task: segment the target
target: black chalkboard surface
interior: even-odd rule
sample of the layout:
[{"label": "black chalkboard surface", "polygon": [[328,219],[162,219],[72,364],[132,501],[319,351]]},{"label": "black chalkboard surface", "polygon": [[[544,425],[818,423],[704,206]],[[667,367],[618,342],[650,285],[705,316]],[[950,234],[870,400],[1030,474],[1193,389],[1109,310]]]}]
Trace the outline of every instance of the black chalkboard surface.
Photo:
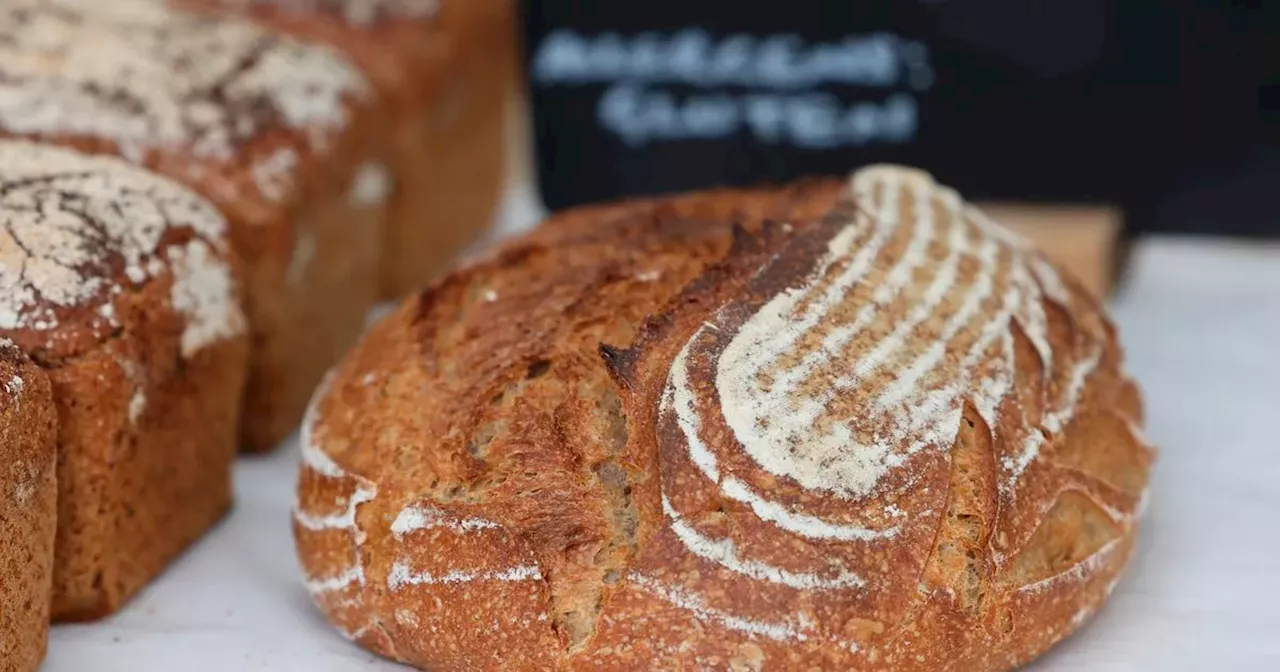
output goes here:
[{"label": "black chalkboard surface", "polygon": [[550,209],[637,194],[652,194],[723,184],[776,182],[810,174],[839,174],[868,161],[891,161],[921,165],[976,199],[1118,204],[1138,218],[1155,210],[1157,200],[1198,162],[1219,159],[1249,142],[1241,137],[1259,125],[1241,120],[1250,113],[1246,76],[1215,40],[1188,41],[1185,22],[1198,0],[1119,3],[1108,0],[789,0],[783,3],[747,3],[731,0],[574,0],[529,0],[523,4],[525,54],[541,193]]}]

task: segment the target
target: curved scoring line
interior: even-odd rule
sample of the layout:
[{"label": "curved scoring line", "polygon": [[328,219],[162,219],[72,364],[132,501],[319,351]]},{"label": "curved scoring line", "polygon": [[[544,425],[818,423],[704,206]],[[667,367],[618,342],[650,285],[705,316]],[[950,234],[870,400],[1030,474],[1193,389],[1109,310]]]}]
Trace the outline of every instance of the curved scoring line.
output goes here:
[{"label": "curved scoring line", "polygon": [[802,590],[823,589],[841,589],[856,588],[864,585],[864,580],[855,573],[844,571],[832,579],[809,573],[798,573],[762,562],[741,557],[732,539],[712,539],[703,535],[687,522],[673,506],[664,492],[662,498],[663,510],[670,520],[672,529],[686,548],[698,556],[741,575]]},{"label": "curved scoring line", "polygon": [[1113,553],[1119,549],[1123,537],[1118,537],[1107,542],[1092,553],[1073,565],[1059,573],[1020,587],[1015,590],[1019,593],[1037,593],[1056,584],[1071,581],[1082,581],[1105,566],[1110,560]]},{"label": "curved scoring line", "polygon": [[[847,293],[860,278],[841,277],[832,284],[806,317],[798,322],[789,319],[791,307],[816,288],[816,279],[804,290],[778,294],[743,324],[720,356],[716,369],[716,385],[721,395],[725,421],[740,444],[756,463],[771,473],[792,477],[809,489],[827,490],[842,496],[867,493],[884,469],[896,460],[885,445],[858,445],[848,428],[840,424],[819,439],[834,454],[853,454],[861,467],[856,472],[862,479],[843,478],[828,486],[815,475],[823,469],[814,463],[820,455],[800,465],[810,477],[779,463],[801,437],[812,433],[812,426],[835,393],[857,382],[843,379],[819,398],[805,400],[783,413],[795,383],[819,363],[832,359],[830,348],[838,348],[873,321],[882,305],[896,297],[928,258],[927,252],[936,230],[933,199],[936,190],[917,185],[912,191],[917,202],[910,241],[907,250],[898,258],[882,283],[875,287],[871,301],[859,309],[852,324],[837,328],[825,338],[821,349],[802,358],[800,362],[782,373],[765,392],[757,382],[761,361],[772,361],[817,322],[813,318],[848,300]],[[898,229],[902,179],[895,173],[892,179],[886,179],[882,211],[874,224],[887,236]],[[771,416],[770,431],[756,431],[766,413]]]},{"label": "curved scoring line", "polygon": [[[299,493],[295,492],[293,517],[303,528],[317,532],[329,529],[344,529],[350,537],[354,558],[344,570],[336,575],[317,579],[311,573],[310,568],[304,567],[305,586],[317,605],[328,604],[335,609],[363,603],[363,591],[367,582],[363,561],[362,548],[367,536],[356,522],[357,506],[374,500],[379,495],[376,483],[343,468],[320,447],[317,435],[320,423],[319,407],[322,400],[330,394],[337,372],[331,369],[323,377],[308,403],[300,429],[301,468],[311,470],[322,477],[337,480],[351,480],[354,484],[348,507],[340,517],[331,516],[311,518],[302,505]],[[347,629],[338,618],[334,620],[335,625],[344,636],[354,639],[372,624],[366,614],[363,623],[353,629]],[[325,594],[346,591],[350,586],[356,593],[345,598],[336,598]]]},{"label": "curved scoring line", "polygon": [[667,585],[652,577],[634,572],[629,577],[631,581],[646,591],[675,606],[690,612],[699,620],[716,622],[729,629],[780,641],[795,640],[804,641],[808,639],[806,632],[813,628],[813,623],[802,615],[794,622],[788,621],[773,623],[748,619],[708,606],[701,597],[674,585]]},{"label": "curved scoring line", "polygon": [[[947,350],[948,344],[978,312],[983,302],[990,294],[994,286],[994,272],[1000,245],[995,239],[987,238],[980,247],[978,255],[982,262],[982,268],[968,292],[961,307],[945,325],[941,334],[924,353],[916,357],[908,367],[876,397],[876,410],[883,411],[906,400],[916,391],[919,380],[927,373],[931,372],[941,361]],[[984,326],[984,330],[997,323],[993,320]]]},{"label": "curved scoring line", "polygon": [[1015,316],[1023,326],[1025,334],[1031,342],[1039,357],[1044,368],[1046,377],[1051,374],[1053,361],[1052,348],[1048,341],[1047,318],[1043,305],[1043,295],[1038,284],[1028,272],[1024,257],[1020,252],[1018,259],[1024,262],[1015,264],[1012,274],[1013,280],[1026,288],[1029,296],[1022,304],[1021,309]]},{"label": "curved scoring line", "polygon": [[[989,346],[998,338],[1003,338],[1005,343],[1005,374],[1013,367],[1012,338],[1007,328],[1008,322],[1013,318],[1022,294],[1016,285],[1010,284],[1002,296],[1000,313],[984,327],[982,334],[966,354],[959,367],[963,373],[949,384],[928,393],[916,404],[917,409],[922,409],[897,439],[904,439],[908,433],[928,428],[924,438],[907,451],[911,453],[942,435],[954,436],[956,430],[948,431],[939,428],[958,427],[963,409],[952,409],[950,413],[944,412],[952,405],[962,389],[970,386],[973,367],[977,365]],[[1011,380],[1008,375],[1000,375],[1003,385],[988,386],[984,383],[978,387],[987,397],[980,398],[977,404],[980,408],[987,407],[993,409],[1003,397]],[[990,423],[995,419],[984,415],[984,419]]]},{"label": "curved scoring line", "polygon": [[[912,279],[915,272],[928,260],[927,251],[934,238],[936,225],[932,213],[932,203],[917,203],[917,211],[930,213],[916,218],[915,230],[907,249],[889,271],[883,283],[876,287],[870,301],[859,309],[852,323],[833,328],[823,340],[820,348],[777,376],[766,395],[775,399],[788,393],[814,366],[839,355],[838,351],[874,321],[881,308],[895,299]],[[758,360],[755,356],[754,347],[744,346],[734,349],[732,342],[721,357],[721,365],[727,357],[732,368],[742,367],[746,373],[739,380],[744,382],[757,380],[758,369],[753,370],[749,364]],[[843,300],[849,289],[862,279],[861,275],[846,285],[832,285],[821,302],[829,307]],[[886,200],[886,208],[892,207],[894,214],[892,218],[882,216],[882,220],[893,222],[885,227],[891,231],[897,228],[900,193],[895,190],[893,202]],[[925,192],[916,194],[918,201],[928,201],[931,194]],[[794,340],[779,345],[777,353],[792,345]],[[837,296],[833,289],[841,286],[846,290]],[[765,335],[779,333],[770,329],[764,329]]]},{"label": "curved scoring line", "polygon": [[900,349],[906,342],[906,337],[918,326],[931,316],[946,295],[954,286],[958,274],[960,258],[969,251],[969,242],[965,222],[953,208],[949,226],[948,253],[940,270],[926,291],[921,302],[917,303],[908,314],[906,319],[897,325],[887,337],[879,342],[872,351],[856,363],[853,374],[854,381],[862,379],[882,365],[889,355]]},{"label": "curved scoring line", "polygon": [[1096,368],[1101,358],[1101,346],[1094,349],[1090,356],[1080,361],[1073,367],[1065,396],[1060,406],[1044,415],[1040,424],[1044,431],[1039,428],[1033,428],[1031,434],[1024,443],[1017,458],[1005,457],[1002,461],[1003,466],[1011,472],[1011,481],[1019,477],[1036,457],[1040,449],[1048,439],[1045,433],[1058,434],[1073,417],[1088,378]]},{"label": "curved scoring line", "polygon": [[[857,250],[849,264],[831,284],[821,298],[813,303],[791,329],[781,334],[767,330],[755,336],[738,334],[750,341],[743,346],[755,355],[747,359],[745,377],[754,377],[762,368],[773,363],[781,352],[792,345],[804,334],[819,322],[844,292],[843,288],[858,283],[871,268],[873,263],[896,229],[898,221],[897,201],[886,199],[889,194],[898,195],[898,191],[889,189],[889,182],[898,183],[896,179],[883,181],[886,195],[878,216],[870,219],[875,229],[868,243]],[[858,224],[868,220],[868,216],[860,211],[854,215],[854,222],[840,230],[828,243],[828,252],[813,275],[814,279],[804,288],[785,291],[766,304],[758,312],[770,311],[784,321],[795,311],[803,298],[813,291],[834,262],[849,255],[861,230]],[[860,189],[855,177],[851,189],[858,194],[869,192],[871,188]],[[777,340],[777,347],[765,352],[764,344],[772,340]]]},{"label": "curved scoring line", "polygon": [[719,486],[720,493],[734,500],[748,505],[759,519],[773,524],[782,529],[808,538],[867,541],[892,537],[899,531],[897,526],[879,530],[865,528],[860,526],[831,523],[815,517],[790,511],[761,497],[732,475],[722,479],[717,459],[702,441],[694,397],[689,391],[687,362],[692,345],[706,333],[703,326],[690,339],[671,364],[666,391],[663,397],[661,412],[674,414],[677,424],[685,438],[689,456],[701,473]]}]

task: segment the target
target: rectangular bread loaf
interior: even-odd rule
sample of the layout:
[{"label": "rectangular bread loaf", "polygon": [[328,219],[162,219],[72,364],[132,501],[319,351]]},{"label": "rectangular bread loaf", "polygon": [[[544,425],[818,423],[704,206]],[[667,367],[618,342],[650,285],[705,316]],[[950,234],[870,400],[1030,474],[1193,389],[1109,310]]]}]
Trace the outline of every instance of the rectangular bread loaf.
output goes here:
[{"label": "rectangular bread loaf", "polygon": [[0,7],[0,76],[5,94],[0,97],[0,134],[68,145],[85,151],[118,155],[183,183],[213,202],[230,222],[233,247],[246,264],[247,310],[251,323],[253,352],[244,404],[243,441],[249,449],[269,449],[294,428],[313,387],[332,361],[353,342],[377,293],[376,263],[385,209],[377,186],[378,162],[391,124],[376,105],[367,79],[341,55],[322,46],[306,45],[272,34],[244,20],[201,16],[177,9],[163,0],[13,0]]},{"label": "rectangular bread loaf", "polygon": [[[180,185],[120,160],[26,142],[0,140],[0,337],[9,339],[47,375],[57,422],[57,509],[53,556],[51,609],[53,620],[84,620],[114,612],[225,513],[230,503],[230,473],[237,446],[237,422],[247,366],[249,341],[239,299],[240,278],[230,252],[225,220],[210,203]],[[33,380],[28,386],[34,401],[38,388]]]},{"label": "rectangular bread loaf", "polygon": [[506,124],[515,81],[514,1],[510,0],[184,0],[207,10],[246,15],[270,28],[295,37],[331,45],[359,65],[393,113],[394,131],[387,154],[392,182],[381,276],[383,296],[391,299],[420,286],[449,263],[457,252],[489,230],[506,174]]},{"label": "rectangular bread loaf", "polygon": [[0,339],[0,669],[9,672],[34,672],[44,655],[47,641],[56,513],[56,480],[55,413],[47,377],[8,339]]}]

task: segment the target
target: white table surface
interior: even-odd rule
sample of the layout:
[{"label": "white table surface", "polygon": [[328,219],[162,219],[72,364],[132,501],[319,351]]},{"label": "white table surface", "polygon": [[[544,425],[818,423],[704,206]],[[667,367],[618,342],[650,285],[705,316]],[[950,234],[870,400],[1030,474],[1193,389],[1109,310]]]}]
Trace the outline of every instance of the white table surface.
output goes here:
[{"label": "white table surface", "polygon": [[[1280,420],[1280,247],[1178,239],[1151,239],[1138,248],[1128,285],[1112,306],[1129,354],[1130,369],[1147,392],[1149,438],[1162,449],[1139,549],[1127,575],[1095,620],[1031,668],[1037,671],[1280,670]],[[339,637],[313,608],[301,584],[289,527],[298,452],[295,438],[268,457],[244,459],[236,470],[235,512],[118,615],[97,624],[55,627],[45,670],[52,672],[170,672],[287,671],[328,672],[406,669],[381,660]],[[535,216],[526,187],[514,194],[504,215],[503,231],[517,230]]]}]

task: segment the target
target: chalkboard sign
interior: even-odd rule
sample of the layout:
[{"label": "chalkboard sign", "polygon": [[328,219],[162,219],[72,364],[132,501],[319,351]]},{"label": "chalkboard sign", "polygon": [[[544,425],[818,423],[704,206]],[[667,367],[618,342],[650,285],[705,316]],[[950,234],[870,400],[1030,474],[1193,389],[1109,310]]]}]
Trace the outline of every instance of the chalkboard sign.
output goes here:
[{"label": "chalkboard sign", "polygon": [[[838,174],[874,160],[921,165],[976,199],[1112,203],[1143,213],[1190,162],[1222,150],[1222,140],[1205,131],[1232,125],[1231,111],[1213,107],[1192,120],[1185,112],[1203,82],[1180,71],[1180,13],[1166,9],[1175,3],[1118,3],[1107,0],[864,0],[857,2],[792,0],[782,3],[748,3],[726,0],[624,2],[531,0],[523,4],[525,54],[541,193],[550,209],[637,194],[653,194],[715,185],[775,182],[813,174]],[[1202,75],[1221,86],[1222,73]]]}]

